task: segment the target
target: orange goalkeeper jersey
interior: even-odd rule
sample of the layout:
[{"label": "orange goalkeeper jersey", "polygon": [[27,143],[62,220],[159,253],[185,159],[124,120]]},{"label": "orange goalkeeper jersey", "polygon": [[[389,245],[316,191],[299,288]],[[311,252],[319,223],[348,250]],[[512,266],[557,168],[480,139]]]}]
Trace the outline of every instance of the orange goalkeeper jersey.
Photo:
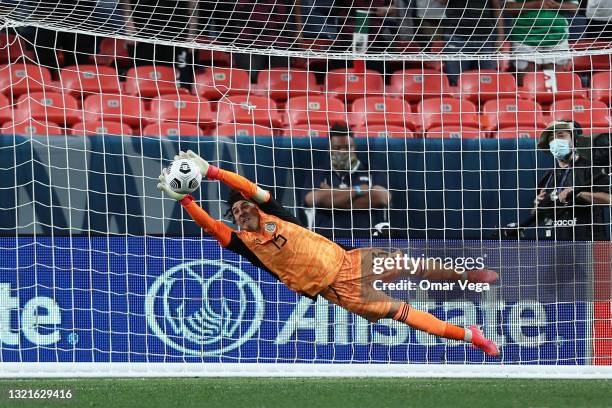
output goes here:
[{"label": "orange goalkeeper jersey", "polygon": [[248,259],[252,264],[265,270],[274,275],[292,290],[313,297],[329,286],[335,279],[342,265],[345,250],[334,242],[301,226],[298,220],[272,197],[266,202],[258,205],[260,217],[260,232],[254,232],[233,230],[222,222],[213,219],[189,196],[181,202],[191,216],[198,224],[219,241],[222,246]]}]

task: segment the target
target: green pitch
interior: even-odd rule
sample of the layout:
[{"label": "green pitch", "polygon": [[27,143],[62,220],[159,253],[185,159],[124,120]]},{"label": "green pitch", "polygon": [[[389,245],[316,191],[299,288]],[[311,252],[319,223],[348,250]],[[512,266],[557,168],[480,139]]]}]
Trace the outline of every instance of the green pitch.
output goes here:
[{"label": "green pitch", "polygon": [[[329,407],[338,408],[373,407],[377,408],[404,407],[467,407],[472,408],[497,407],[612,407],[612,381],[600,380],[496,380],[474,379],[287,379],[250,378],[206,379],[183,378],[157,379],[6,380],[0,380],[0,407],[102,407],[185,408],[189,407],[208,408],[255,408],[262,407],[314,408]],[[46,389],[71,390],[72,400],[21,400],[9,399],[10,389]]]}]

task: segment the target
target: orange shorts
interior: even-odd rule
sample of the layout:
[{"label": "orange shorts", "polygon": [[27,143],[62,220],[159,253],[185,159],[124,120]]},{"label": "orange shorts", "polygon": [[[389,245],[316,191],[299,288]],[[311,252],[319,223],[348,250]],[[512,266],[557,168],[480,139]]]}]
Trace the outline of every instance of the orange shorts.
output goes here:
[{"label": "orange shorts", "polygon": [[372,270],[372,248],[362,248],[345,252],[342,266],[333,283],[320,293],[327,300],[342,307],[347,310],[371,321],[376,321],[387,316],[394,302],[399,302],[383,292],[375,290],[372,284],[375,280],[380,279],[379,275],[374,274]]}]

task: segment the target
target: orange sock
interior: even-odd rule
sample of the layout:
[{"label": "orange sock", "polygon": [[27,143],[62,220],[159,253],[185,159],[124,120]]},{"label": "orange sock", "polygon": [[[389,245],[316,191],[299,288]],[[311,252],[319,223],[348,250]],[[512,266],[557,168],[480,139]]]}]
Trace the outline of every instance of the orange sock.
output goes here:
[{"label": "orange sock", "polygon": [[394,320],[402,322],[416,329],[438,336],[450,339],[469,341],[467,338],[468,337],[465,329],[448,323],[438,319],[434,316],[432,314],[411,308],[408,304],[402,303],[397,313],[393,318]]}]

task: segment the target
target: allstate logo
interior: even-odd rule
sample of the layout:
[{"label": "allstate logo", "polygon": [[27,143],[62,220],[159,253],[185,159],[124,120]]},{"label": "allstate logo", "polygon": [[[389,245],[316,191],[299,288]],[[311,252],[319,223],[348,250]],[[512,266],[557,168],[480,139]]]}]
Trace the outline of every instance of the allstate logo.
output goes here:
[{"label": "allstate logo", "polygon": [[259,287],[251,277],[239,269],[218,260],[200,260],[177,265],[158,277],[149,289],[145,301],[145,311],[148,324],[154,334],[170,347],[186,354],[201,356],[216,356],[236,348],[248,340],[258,331],[263,317],[264,309],[263,297]]}]

